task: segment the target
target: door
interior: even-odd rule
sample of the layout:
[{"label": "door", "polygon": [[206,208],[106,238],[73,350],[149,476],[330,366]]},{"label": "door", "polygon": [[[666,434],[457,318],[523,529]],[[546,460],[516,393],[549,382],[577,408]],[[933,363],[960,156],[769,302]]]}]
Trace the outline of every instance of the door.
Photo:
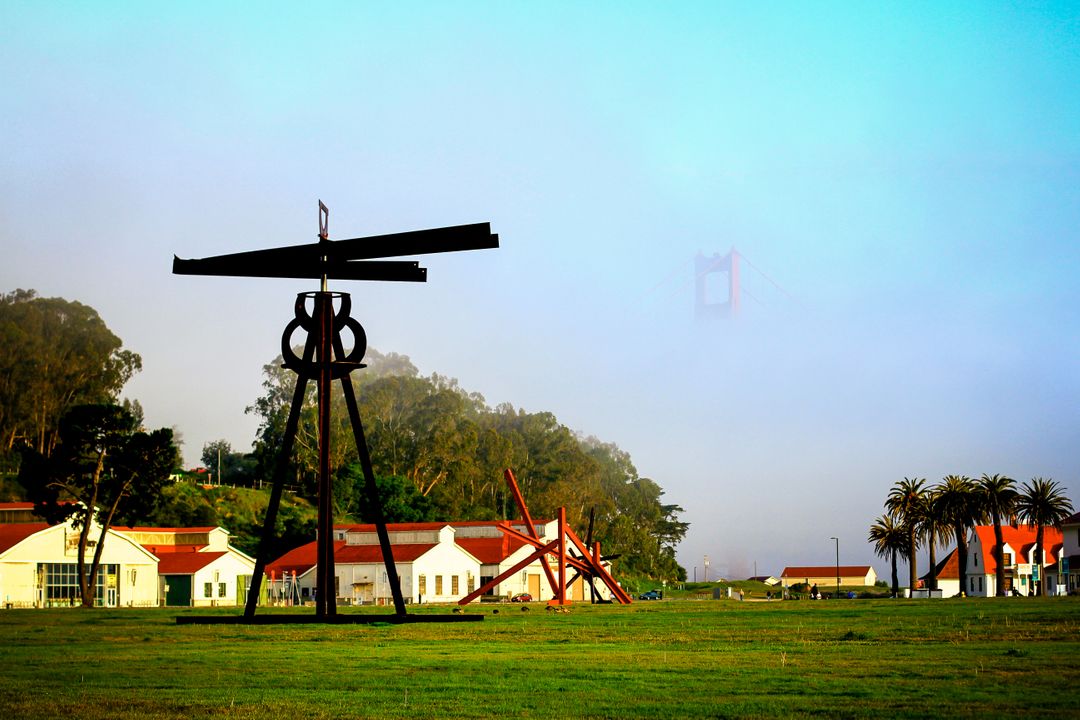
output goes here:
[{"label": "door", "polygon": [[192,604],[192,575],[169,575],[165,577],[166,585],[165,602],[166,606],[185,606],[190,607]]},{"label": "door", "polygon": [[540,600],[540,576],[537,574],[530,574],[528,577],[528,591],[532,596],[534,600]]},{"label": "door", "polygon": [[584,592],[585,580],[583,576],[578,576],[577,580],[574,581],[570,587],[569,599],[573,601],[584,601]]}]

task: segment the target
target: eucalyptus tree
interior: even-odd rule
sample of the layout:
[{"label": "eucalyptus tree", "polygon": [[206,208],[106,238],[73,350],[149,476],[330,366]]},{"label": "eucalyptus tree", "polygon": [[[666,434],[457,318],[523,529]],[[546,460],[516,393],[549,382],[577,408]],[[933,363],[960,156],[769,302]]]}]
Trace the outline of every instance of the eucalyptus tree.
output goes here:
[{"label": "eucalyptus tree", "polygon": [[1019,521],[1036,527],[1036,541],[1031,563],[1040,567],[1039,579],[1035,585],[1035,593],[1040,596],[1043,590],[1042,575],[1044,548],[1044,527],[1060,527],[1063,521],[1072,514],[1073,510],[1071,502],[1060,485],[1051,479],[1032,478],[1031,483],[1024,483],[1015,504],[1016,516]]},{"label": "eucalyptus tree", "polygon": [[997,474],[991,475],[983,474],[977,483],[984,512],[992,521],[995,538],[995,546],[993,550],[996,567],[996,595],[1000,597],[1006,596],[1004,559],[1003,555],[1004,541],[1001,527],[1003,519],[1012,521],[1018,493],[1015,488],[1015,481],[1009,477]]},{"label": "eucalyptus tree", "polygon": [[907,536],[902,527],[890,513],[878,517],[870,527],[868,541],[874,545],[875,553],[882,558],[888,558],[891,563],[891,570],[892,594],[895,598],[899,592],[899,583],[897,569],[897,558],[905,555],[908,544]]},{"label": "eucalyptus tree", "polygon": [[901,481],[897,481],[890,491],[885,504],[885,509],[896,519],[903,531],[907,540],[907,547],[905,553],[909,563],[909,589],[914,590],[918,583],[917,562],[917,549],[926,491],[925,485],[926,480],[922,478],[905,478]]},{"label": "eucalyptus tree", "polygon": [[114,402],[128,379],[141,368],[141,357],[122,348],[122,341],[112,333],[95,310],[87,305],[58,298],[40,298],[32,289],[0,294],[0,407],[0,454],[11,452],[21,446],[30,447],[42,455],[49,455],[57,445],[59,419],[75,405]]},{"label": "eucalyptus tree", "polygon": [[975,484],[970,477],[949,474],[933,487],[937,499],[936,506],[942,520],[950,526],[955,535],[958,560],[961,591],[964,591],[967,580],[968,546],[967,539],[968,533],[983,517],[979,495]]}]

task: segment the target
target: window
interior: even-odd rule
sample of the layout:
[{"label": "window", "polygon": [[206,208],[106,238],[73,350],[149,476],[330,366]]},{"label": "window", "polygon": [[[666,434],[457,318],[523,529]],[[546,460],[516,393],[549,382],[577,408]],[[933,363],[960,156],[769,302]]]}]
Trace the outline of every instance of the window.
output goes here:
[{"label": "window", "polygon": [[475,581],[471,574],[470,574],[467,581],[467,593],[471,594],[471,593],[475,591]]},{"label": "window", "polygon": [[423,573],[418,576],[418,593],[421,597],[427,593],[426,582],[426,577]]},{"label": "window", "polygon": [[973,559],[973,563],[974,567],[978,567],[978,553],[973,553],[972,557]]},{"label": "window", "polygon": [[443,593],[443,577],[440,575],[435,575],[435,595],[440,597]]},{"label": "window", "polygon": [[975,590],[975,578],[971,576],[970,581],[970,590],[973,591]]},{"label": "window", "polygon": [[1013,554],[1006,552],[1002,554],[1003,559],[1003,563],[1005,566],[1009,566],[1013,565]]},{"label": "window", "polygon": [[453,575],[451,578],[451,595],[456,596],[459,592],[459,576]]},{"label": "window", "polygon": [[[80,596],[77,563],[40,563],[38,567],[38,581],[43,591],[43,601],[46,606],[54,606],[71,605],[77,603]],[[119,566],[115,564],[101,564],[95,582],[95,606],[104,606],[106,601],[106,583],[112,588],[116,588],[116,576],[119,572]]]},{"label": "window", "polygon": [[207,581],[204,585],[204,598],[213,598],[213,583]]},{"label": "window", "polygon": [[978,588],[980,592],[983,591],[983,580],[980,576],[980,578],[978,578],[979,582],[979,588]]},{"label": "window", "polygon": [[218,598],[222,598],[226,597],[226,583],[222,582],[218,584]]}]

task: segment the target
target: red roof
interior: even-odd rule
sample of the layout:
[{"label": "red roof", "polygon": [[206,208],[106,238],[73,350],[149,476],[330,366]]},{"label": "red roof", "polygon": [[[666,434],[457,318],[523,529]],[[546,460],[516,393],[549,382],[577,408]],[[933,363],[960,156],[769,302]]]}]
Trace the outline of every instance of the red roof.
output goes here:
[{"label": "red roof", "polygon": [[[942,560],[938,563],[935,577],[938,579],[946,579],[959,580],[959,567],[958,554],[955,548]],[[929,581],[930,576],[929,572],[920,579]]]},{"label": "red roof", "polygon": [[168,545],[158,545],[143,545],[147,550],[159,557],[166,554],[198,552],[204,548],[209,546],[205,544],[190,544]]},{"label": "red roof", "polygon": [[481,563],[487,565],[500,563],[526,543],[505,534],[501,537],[483,538],[456,538],[455,543],[478,559]]},{"label": "red roof", "polygon": [[[414,523],[387,523],[388,531],[393,532],[428,531],[437,530],[452,524],[448,522],[418,522]],[[349,532],[359,533],[372,532],[376,532],[376,526],[373,524],[359,524],[344,526],[340,528]]]},{"label": "red roof", "polygon": [[0,510],[17,510],[34,509],[34,503],[30,502],[0,502]]},{"label": "red roof", "polygon": [[786,567],[780,576],[784,578],[834,577],[838,574],[842,577],[849,576],[855,576],[862,577],[868,574],[872,566],[843,566],[830,565],[826,566],[796,566]]},{"label": "red roof", "polygon": [[[382,548],[378,545],[346,545],[339,550],[335,546],[335,563],[383,563]],[[391,546],[395,562],[412,562],[436,546],[435,544],[400,544]]]},{"label": "red roof", "polygon": [[218,528],[213,526],[205,527],[143,527],[114,527],[111,529],[121,532],[160,533],[170,533],[174,534],[193,533],[208,533]]},{"label": "red roof", "polygon": [[[317,558],[317,547],[315,541],[292,550],[266,566],[266,572],[280,575],[284,572],[301,575],[315,566]],[[336,564],[382,563],[383,559],[380,545],[375,544],[369,545],[348,545],[343,541],[335,541],[334,546],[334,559]],[[412,562],[437,545],[428,543],[418,544],[397,544],[392,547],[395,562]]]},{"label": "red roof", "polygon": [[[489,527],[494,528],[501,523],[507,523],[512,526],[524,524],[521,520],[500,521],[492,520],[490,521],[448,521],[404,523],[388,523],[387,528],[391,532],[428,531],[440,529],[447,526],[455,527]],[[335,526],[335,529],[351,532],[375,532],[377,527],[373,524],[348,525]],[[534,519],[534,525],[547,524],[547,520]]]},{"label": "red roof", "polygon": [[189,575],[205,567],[215,560],[227,554],[226,552],[206,552],[202,553],[185,553],[167,554],[159,560],[158,573],[163,574]]},{"label": "red roof", "polygon": [[8,524],[0,525],[0,552],[4,552],[35,533],[50,527],[47,523],[14,523]]},{"label": "red roof", "polygon": [[[1023,525],[1019,526],[1003,525],[1001,529],[1004,543],[1012,548],[1016,555],[1014,563],[1030,563],[1030,552],[1034,547],[1038,528],[1034,526]],[[996,573],[996,563],[994,550],[996,543],[993,525],[981,525],[974,528],[982,550],[981,572],[987,574]],[[1044,547],[1043,560],[1044,564],[1056,562],[1055,548],[1062,544],[1063,539],[1061,530],[1049,527],[1044,527]]]}]

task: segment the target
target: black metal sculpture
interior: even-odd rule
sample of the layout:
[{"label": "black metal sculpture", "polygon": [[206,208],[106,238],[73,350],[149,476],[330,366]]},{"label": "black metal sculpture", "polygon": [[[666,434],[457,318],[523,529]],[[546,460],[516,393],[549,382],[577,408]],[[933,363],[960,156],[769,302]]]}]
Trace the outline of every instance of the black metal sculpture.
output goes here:
[{"label": "black metal sculpture", "polygon": [[[242,620],[256,623],[255,613],[282,492],[308,380],[317,381],[319,440],[318,524],[315,616],[273,616],[283,621],[337,622],[333,542],[332,489],[329,461],[330,395],[333,380],[340,380],[365,481],[365,492],[376,519],[375,523],[394,604],[396,620],[452,620],[481,619],[480,615],[408,616],[397,575],[387,528],[350,376],[351,372],[364,367],[362,360],[366,351],[366,335],[361,324],[351,317],[351,299],[349,294],[327,290],[327,279],[425,282],[427,270],[414,261],[388,261],[381,258],[498,248],[498,235],[491,233],[489,223],[483,223],[334,241],[328,237],[328,208],[319,201],[319,241],[315,243],[187,260],[174,257],[173,274],[320,279],[320,291],[297,294],[293,320],[288,323],[281,340],[283,364],[298,376],[277,462],[256,563]],[[292,349],[291,338],[297,329],[308,331],[303,353],[299,358]],[[347,329],[354,340],[347,353],[340,333]],[[364,621],[363,616],[352,616],[351,621]]]}]

